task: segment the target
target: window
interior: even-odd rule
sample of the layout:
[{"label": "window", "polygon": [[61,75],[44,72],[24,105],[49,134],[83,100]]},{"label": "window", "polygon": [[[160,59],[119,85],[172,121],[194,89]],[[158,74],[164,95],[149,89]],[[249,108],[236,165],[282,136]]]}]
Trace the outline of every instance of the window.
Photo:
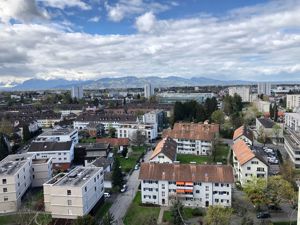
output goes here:
[{"label": "window", "polygon": [[68,205],[71,206],[72,204],[72,200],[67,200]]},{"label": "window", "polygon": [[199,194],[201,192],[198,190],[196,190],[196,193]]},{"label": "window", "polygon": [[8,201],[8,197],[5,196],[4,199],[4,201]]},{"label": "window", "polygon": [[67,195],[71,195],[71,190],[67,190]]},{"label": "window", "polygon": [[96,176],[94,179],[94,182],[96,182]]},{"label": "window", "polygon": [[95,185],[94,189],[96,192],[97,189]]},{"label": "window", "polygon": [[6,184],[7,182],[7,180],[6,179],[2,179],[2,184]]},{"label": "window", "polygon": [[205,186],[205,190],[208,191],[209,191],[209,186]]},{"label": "window", "polygon": [[163,190],[162,195],[163,198],[165,196],[165,192]]},{"label": "window", "polygon": [[3,188],[3,192],[7,192],[7,188]]},{"label": "window", "polygon": [[162,184],[162,189],[165,189],[165,184]]},{"label": "window", "polygon": [[87,187],[85,187],[85,192],[87,192]]},{"label": "window", "polygon": [[247,170],[251,170],[251,167],[247,167]]},{"label": "window", "polygon": [[215,186],[218,187],[219,185],[219,183],[215,183]]},{"label": "window", "polygon": [[153,199],[156,199],[156,195],[153,195]]}]

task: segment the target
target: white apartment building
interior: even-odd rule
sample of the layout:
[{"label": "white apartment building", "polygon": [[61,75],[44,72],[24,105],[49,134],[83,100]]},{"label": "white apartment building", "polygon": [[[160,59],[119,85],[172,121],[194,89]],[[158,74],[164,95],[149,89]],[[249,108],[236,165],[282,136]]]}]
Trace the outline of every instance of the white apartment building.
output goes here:
[{"label": "white apartment building", "polygon": [[150,141],[155,140],[157,137],[157,124],[153,124],[137,123],[122,123],[117,129],[117,138],[129,138],[131,141],[134,135],[139,129],[143,135],[145,135],[147,140]]},{"label": "white apartment building", "polygon": [[32,160],[34,156],[33,154],[18,154],[14,155],[10,155],[3,159],[0,163],[0,213],[6,213],[13,212],[17,211],[21,204],[21,199],[24,194],[31,184],[32,180]]},{"label": "white apartment building", "polygon": [[260,82],[259,84],[258,82],[257,91],[258,89],[258,94],[261,94],[270,96],[271,94],[271,83],[265,82]]},{"label": "white apartment building", "polygon": [[254,135],[252,131],[244,125],[240,127],[234,131],[233,139],[233,143],[237,142],[239,140],[244,140],[242,141],[246,142],[246,144],[250,146],[253,145],[254,137]]},{"label": "white apartment building", "polygon": [[236,94],[240,96],[241,96],[243,102],[250,102],[251,98],[250,100],[250,87],[248,86],[236,86],[234,87],[230,87],[228,88],[229,92],[230,97],[231,96],[235,96],[233,95]]},{"label": "white apartment building", "polygon": [[150,162],[161,163],[173,163],[175,160],[176,162],[177,148],[177,143],[172,138],[166,137],[165,137],[158,143],[150,158]]},{"label": "white apartment building", "polygon": [[44,183],[51,179],[52,177],[52,158],[48,158],[50,159],[33,159],[32,162],[32,173],[33,171],[32,187],[42,187]]},{"label": "white apartment building", "polygon": [[144,96],[147,100],[148,99],[152,96],[154,95],[154,90],[151,85],[152,84],[145,84],[144,89]]},{"label": "white apartment building", "polygon": [[104,193],[104,175],[103,168],[95,167],[76,167],[71,171],[67,174],[59,174],[53,178],[43,185],[44,195],[45,211],[50,212],[53,218],[75,219],[79,216],[83,216],[88,214],[102,197]]},{"label": "white apartment building", "polygon": [[168,129],[163,131],[163,137],[170,137],[177,142],[177,153],[183,154],[206,155],[210,155],[212,151],[213,142],[215,138],[219,133],[219,124],[195,123],[175,123],[173,129]]},{"label": "white apartment building", "polygon": [[61,170],[65,170],[69,169],[74,158],[74,145],[72,141],[68,141],[66,142],[32,142],[28,150],[29,153],[31,153],[35,154],[35,158],[38,159],[47,159],[52,158],[53,168]]},{"label": "white apartment building", "polygon": [[267,179],[268,175],[268,166],[264,159],[254,151],[252,151],[248,145],[242,140],[237,140],[232,147],[233,151],[233,157],[234,175],[236,180],[240,182],[242,186],[252,178],[252,177],[263,178]]},{"label": "white apartment building", "polygon": [[284,147],[296,169],[300,169],[300,113],[286,113],[285,116],[285,122],[284,143]]},{"label": "white apartment building", "polygon": [[78,134],[78,130],[74,129],[62,128],[58,128],[60,129],[55,129],[47,131],[39,135],[34,141],[35,142],[63,142],[72,141],[75,146],[79,141]]},{"label": "white apartment building", "polygon": [[260,99],[257,99],[257,100],[253,102],[253,103],[258,110],[260,112],[265,113],[269,113],[270,111],[270,107],[271,103],[268,101],[264,101]]},{"label": "white apartment building", "polygon": [[178,101],[181,102],[193,101],[192,100],[199,102],[197,103],[204,103],[207,98],[211,98],[215,97],[215,94],[213,93],[172,93],[165,92],[157,94],[158,100],[160,103],[165,104],[173,104]]},{"label": "white apartment building", "polygon": [[163,129],[164,117],[165,117],[164,112],[163,110],[154,110],[150,112],[144,114],[142,119],[143,123],[156,124],[157,124],[157,128],[159,132],[160,131]]},{"label": "white apartment building", "polygon": [[83,90],[82,86],[73,86],[71,91],[71,95],[74,100],[74,98],[78,99],[82,99],[83,97]]},{"label": "white apartment building", "polygon": [[48,117],[50,118],[38,118],[37,121],[39,127],[46,128],[53,127],[55,124],[56,123],[60,122],[62,119],[61,117],[50,117],[52,118]]},{"label": "white apartment building", "polygon": [[143,163],[140,169],[139,178],[141,181],[142,203],[154,204],[164,206],[168,206],[172,205],[173,201],[180,200],[184,206],[193,207],[207,207],[213,205],[219,205],[229,207],[231,206],[232,198],[232,185],[234,181],[232,166],[222,165],[204,165],[171,163]]},{"label": "white apartment building", "polygon": [[300,94],[287,94],[286,97],[287,97],[286,102],[286,108],[290,110],[293,110],[300,107]]}]

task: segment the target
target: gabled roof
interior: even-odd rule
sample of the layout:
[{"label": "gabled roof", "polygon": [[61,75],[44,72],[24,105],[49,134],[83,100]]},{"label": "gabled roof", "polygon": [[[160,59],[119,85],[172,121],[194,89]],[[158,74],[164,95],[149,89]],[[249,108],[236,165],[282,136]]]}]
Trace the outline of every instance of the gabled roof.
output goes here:
[{"label": "gabled roof", "polygon": [[96,143],[109,143],[111,146],[115,147],[124,146],[128,146],[129,144],[129,139],[127,138],[97,138],[96,141]]},{"label": "gabled roof", "polygon": [[163,137],[167,137],[168,136],[174,139],[185,139],[196,140],[211,141],[215,138],[215,134],[219,132],[219,125],[217,124],[189,123],[185,123],[179,122],[181,123],[175,123],[173,129],[168,129],[163,131]]},{"label": "gabled roof", "polygon": [[165,137],[167,138],[162,139],[157,145],[153,153],[152,154],[150,159],[152,159],[157,156],[157,155],[161,153],[168,157],[170,160],[175,161],[176,159],[177,145],[176,141],[169,137]]},{"label": "gabled roof", "polygon": [[142,163],[140,168],[139,179],[144,180],[162,180],[171,181],[194,182],[199,182],[232,183],[234,182],[233,171],[231,166],[225,165],[208,165],[186,164],[180,164],[158,163]]},{"label": "gabled roof", "polygon": [[233,140],[237,140],[239,138],[244,135],[246,137],[253,142],[254,139],[253,132],[248,128],[244,125],[238,128],[234,131]]},{"label": "gabled roof", "polygon": [[245,163],[254,158],[255,158],[255,154],[254,154],[246,143],[242,140],[238,140],[233,146],[232,148],[235,155],[238,161],[241,165],[245,164]]}]

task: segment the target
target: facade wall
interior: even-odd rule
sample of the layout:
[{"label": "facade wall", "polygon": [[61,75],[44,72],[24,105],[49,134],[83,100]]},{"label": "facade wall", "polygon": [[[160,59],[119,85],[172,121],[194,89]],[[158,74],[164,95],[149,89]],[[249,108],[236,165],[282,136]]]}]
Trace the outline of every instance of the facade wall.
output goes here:
[{"label": "facade wall", "polygon": [[209,155],[211,154],[212,146],[212,142],[210,141],[193,140],[183,139],[174,139],[177,143],[177,153],[181,154],[185,154],[204,155]]},{"label": "facade wall", "polygon": [[162,153],[161,153],[157,155],[152,159],[150,160],[151,162],[160,163],[173,163],[173,161],[165,155]]},{"label": "facade wall", "polygon": [[175,200],[180,200],[184,206],[191,207],[207,207],[211,205],[219,205],[226,206],[230,207],[231,205],[232,193],[231,195],[232,186],[231,184],[223,183],[199,182],[187,182],[165,181],[141,181],[142,199],[142,203],[147,203],[159,205],[164,206],[170,206]]},{"label": "facade wall", "polygon": [[52,177],[52,162],[50,158],[46,163],[42,163],[38,164],[33,163],[32,166],[33,175],[32,184],[33,187],[42,187],[44,183],[51,179]]},{"label": "facade wall", "polygon": [[287,98],[287,104],[286,102],[287,109],[291,109],[292,110],[296,108],[300,107],[300,96],[299,94],[295,95],[289,95],[288,93]]}]

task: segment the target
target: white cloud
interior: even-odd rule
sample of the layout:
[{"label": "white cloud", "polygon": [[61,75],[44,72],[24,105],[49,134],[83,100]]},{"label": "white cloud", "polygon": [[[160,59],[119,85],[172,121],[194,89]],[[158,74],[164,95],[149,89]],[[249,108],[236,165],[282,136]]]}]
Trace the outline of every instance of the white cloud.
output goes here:
[{"label": "white cloud", "polygon": [[105,7],[107,11],[108,19],[114,22],[119,22],[125,18],[126,17],[131,17],[133,16],[142,14],[148,11],[159,12],[165,11],[169,9],[171,5],[163,4],[156,2],[146,2],[143,0],[119,0],[116,4],[112,5],[110,5],[106,0],[105,5]]},{"label": "white cloud", "polygon": [[91,6],[86,3],[82,0],[37,0],[37,1],[46,6],[62,9],[75,7],[79,8],[83,10],[90,10],[91,8]]},{"label": "white cloud", "polygon": [[128,35],[95,35],[77,32],[65,31],[54,26],[31,24],[9,24],[2,26],[0,34],[0,81],[6,82],[9,77],[11,82],[33,77],[46,78],[88,79],[94,78],[132,75],[143,76],[153,75],[164,76],[174,75],[187,76],[205,76],[223,79],[271,79],[277,74],[286,74],[285,79],[291,77],[300,80],[300,65],[299,61],[300,43],[300,3],[285,7],[273,3],[260,6],[256,12],[252,9],[251,13],[240,16],[233,16],[229,15],[221,18],[211,17],[195,17],[187,19],[167,20],[162,21],[155,18],[151,13],[147,13],[140,17],[136,22],[140,21],[139,26],[140,33]]},{"label": "white cloud", "polygon": [[39,10],[36,4],[35,0],[25,0],[27,1],[21,0],[1,0],[0,3],[0,22],[6,23],[10,22],[11,19],[15,19],[22,22],[27,22],[36,19],[46,18],[47,17],[47,13],[45,11],[43,12]]},{"label": "white cloud", "polygon": [[156,22],[156,18],[154,14],[152,12],[148,12],[138,17],[137,18],[135,24],[138,31],[143,32],[151,32],[154,27]]},{"label": "white cloud", "polygon": [[92,22],[99,22],[101,18],[100,16],[96,16],[91,18],[87,21]]}]

